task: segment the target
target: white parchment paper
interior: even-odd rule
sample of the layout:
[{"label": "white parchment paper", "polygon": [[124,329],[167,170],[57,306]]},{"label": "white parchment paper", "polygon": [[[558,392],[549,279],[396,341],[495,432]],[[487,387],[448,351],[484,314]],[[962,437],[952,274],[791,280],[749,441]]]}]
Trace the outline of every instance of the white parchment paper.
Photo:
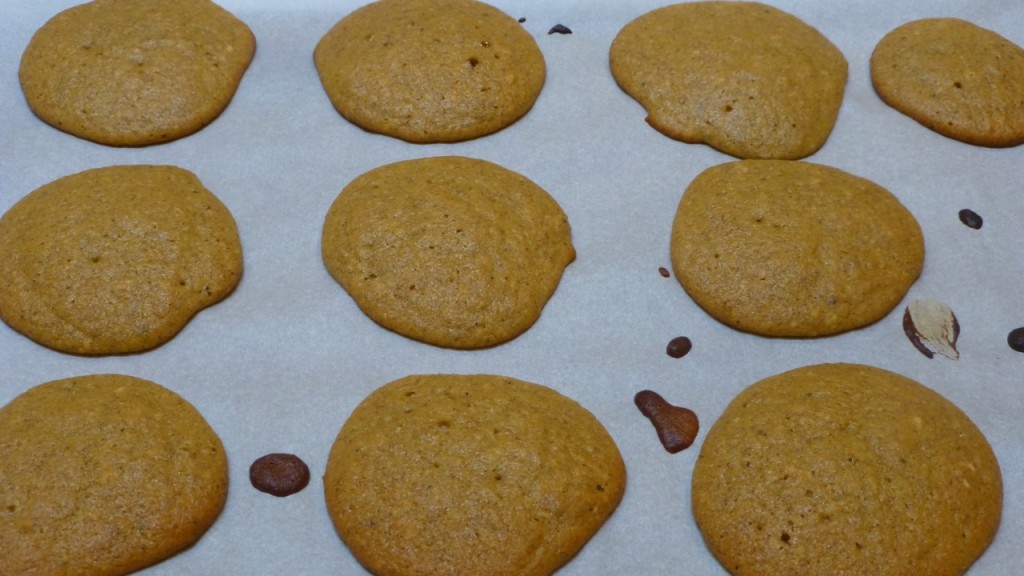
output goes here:
[{"label": "white parchment paper", "polygon": [[[0,323],[0,405],[38,383],[76,375],[117,372],[147,378],[178,392],[198,407],[225,441],[232,476],[227,506],[216,524],[194,548],[146,571],[149,575],[363,574],[335,533],[324,508],[321,477],[333,438],[355,405],[375,387],[412,373],[497,373],[548,385],[582,403],[599,417],[620,445],[629,473],[628,492],[612,519],[560,574],[726,574],[705,549],[689,508],[689,478],[704,435],[733,395],[754,381],[792,368],[822,362],[862,362],[905,374],[939,391],[966,411],[989,438],[1001,462],[1005,487],[1004,519],[996,541],[971,571],[972,576],[1019,574],[1024,519],[1024,356],[1007,347],[1007,332],[1024,324],[1024,256],[1020,237],[1024,214],[1024,148],[979,148],[938,136],[880,102],[870,86],[867,61],[876,42],[889,30],[909,20],[940,15],[967,18],[1024,46],[1024,3],[995,0],[860,1],[768,0],[818,28],[845,53],[851,69],[841,114],[827,146],[807,160],[832,165],[881,184],[896,194],[921,222],[927,243],[926,269],[906,299],[936,299],[950,306],[960,321],[959,360],[923,357],[907,340],[900,324],[905,303],[871,328],[816,340],[765,339],[728,329],[703,313],[659,267],[668,267],[668,231],[683,188],[704,169],[733,159],[707,147],[672,141],[645,125],[643,110],[616,87],[607,66],[608,47],[618,30],[631,19],[664,3],[660,0],[493,0],[535,36],[548,61],[547,83],[533,110],[517,124],[492,136],[452,145],[415,145],[363,132],[337,115],[321,89],[310,55],[319,38],[362,0],[221,0],[257,35],[258,51],[232,103],[219,119],[197,134],[165,145],[130,150],[100,146],[56,131],[34,117],[23,100],[16,75],[21,52],[38,26],[77,0],[13,0],[0,3],[0,212],[47,181],[86,169],[115,164],[174,164],[195,172],[234,214],[242,236],[246,274],[228,300],[201,313],[171,342],[145,354],[84,359],[47,350]],[[392,161],[453,153],[490,160],[525,175],[549,191],[568,213],[578,254],[538,322],[523,337],[482,352],[443,350],[384,331],[365,316],[326,272],[320,260],[319,236],[326,209],[346,183],[367,170]],[[644,388],[697,412],[704,428],[694,447],[672,456],[665,451],[631,398]],[[304,492],[279,500],[249,486],[247,468],[261,454],[292,451],[308,462],[314,479]],[[666,356],[665,345],[679,334],[691,337],[694,349],[681,360]],[[985,218],[982,230],[969,229],[956,218],[961,208],[971,208]],[[547,34],[559,22],[573,30],[571,35]]]}]

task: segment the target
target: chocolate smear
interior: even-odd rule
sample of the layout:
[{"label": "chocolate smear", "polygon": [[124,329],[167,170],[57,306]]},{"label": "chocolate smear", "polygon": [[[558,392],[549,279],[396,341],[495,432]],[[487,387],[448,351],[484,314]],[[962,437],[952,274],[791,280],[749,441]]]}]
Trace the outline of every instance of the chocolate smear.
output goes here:
[{"label": "chocolate smear", "polygon": [[1015,351],[1024,353],[1024,327],[1020,327],[1010,331],[1008,335],[1007,340],[1009,347]]},{"label": "chocolate smear", "polygon": [[692,342],[687,336],[681,336],[671,339],[667,346],[666,352],[669,356],[676,359],[681,358],[690,352],[692,348]]},{"label": "chocolate smear", "polygon": [[565,26],[561,24],[555,24],[550,30],[549,28],[548,34],[572,34],[572,30]]},{"label": "chocolate smear", "polygon": [[956,348],[956,343],[959,337],[960,329],[958,321],[952,310],[944,303],[933,300],[914,300],[906,307],[903,319],[903,329],[911,343],[924,355],[928,358],[933,358],[936,353],[953,360],[958,360],[959,352]]},{"label": "chocolate smear", "polygon": [[667,452],[674,454],[680,452],[693,444],[699,432],[699,422],[695,413],[687,408],[675,406],[667,402],[658,393],[648,390],[644,390],[634,395],[634,402],[642,414],[649,419],[655,428],[658,438]]},{"label": "chocolate smear", "polygon": [[250,467],[249,474],[251,484],[258,490],[279,497],[283,497],[299,492],[308,485],[310,478],[310,473],[307,465],[295,455],[279,453],[272,453],[261,457],[254,461]]},{"label": "chocolate smear", "polygon": [[982,217],[972,210],[968,209],[963,209],[958,212],[959,220],[965,225],[973,229],[977,230],[982,228],[983,222]]}]

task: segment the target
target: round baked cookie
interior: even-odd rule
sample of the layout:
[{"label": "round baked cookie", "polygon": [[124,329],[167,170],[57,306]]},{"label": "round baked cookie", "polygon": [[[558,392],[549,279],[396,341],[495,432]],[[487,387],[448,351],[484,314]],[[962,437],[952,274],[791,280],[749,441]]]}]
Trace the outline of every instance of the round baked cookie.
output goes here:
[{"label": "round baked cookie", "polygon": [[369,571],[379,575],[444,574],[475,574],[529,576],[550,574],[570,560],[600,528],[624,496],[626,469],[615,443],[598,419],[576,402],[544,386],[494,375],[417,375],[397,380],[374,391],[352,412],[331,448],[324,477],[326,507],[342,540]]},{"label": "round baked cookie", "polygon": [[0,556],[0,573],[51,576],[70,574],[111,575],[127,574],[162,561],[194,544],[216,520],[225,502],[228,488],[227,460],[220,439],[198,411],[183,398],[155,383],[128,376],[108,374],[77,377],[49,382],[30,389],[0,409],[0,537],[4,551]]},{"label": "round baked cookie", "polygon": [[689,143],[705,143],[722,152],[741,158],[799,159],[814,153],[824,145],[835,123],[844,94],[848,65],[842,53],[816,29],[784,11],[756,2],[706,1],[674,4],[645,13],[623,27],[610,46],[610,69],[618,85],[647,111],[647,123],[669,137]]},{"label": "round baked cookie", "polygon": [[909,22],[887,33],[874,49],[870,62],[871,77],[876,92],[887,104],[923,125],[947,137],[971,144],[994,147],[1016,146],[1024,141],[1024,49],[995,32],[958,18],[929,18]]},{"label": "round baked cookie", "polygon": [[474,0],[378,0],[359,8],[339,21],[317,44],[313,59],[329,99],[340,114],[363,129],[417,143],[462,141],[490,134],[515,122],[531,109],[543,86],[546,73],[545,58],[533,38],[515,19],[490,5]]},{"label": "round baked cookie", "polygon": [[780,160],[741,160],[708,168],[689,184],[679,204],[671,232],[670,255],[676,278],[697,304],[718,320],[737,329],[765,336],[792,337],[813,337],[830,335],[869,325],[884,317],[899,303],[923,269],[924,243],[921,229],[913,215],[891,193],[875,183],[831,167],[811,163]]},{"label": "round baked cookie", "polygon": [[78,137],[111,146],[141,146],[165,142],[192,134],[213,121],[229,104],[255,52],[255,39],[249,27],[210,0],[94,0],[58,13],[36,32],[22,55],[19,76],[27,103],[39,118],[56,128]]},{"label": "round baked cookie", "polygon": [[708,432],[692,475],[692,504],[694,517],[711,552],[733,576],[773,576],[784,574],[870,576],[918,575],[953,576],[964,574],[991,542],[1000,523],[1003,494],[1000,467],[986,438],[961,410],[934,391],[906,377],[877,368],[849,363],[803,367],[760,381],[736,396]]},{"label": "round baked cookie", "polygon": [[241,244],[231,212],[190,172],[173,166],[125,165],[94,169],[63,177],[32,191],[0,218],[0,319],[38,343],[63,352],[94,355],[140,352],[157,346],[174,337],[197,312],[222,300],[234,289],[242,274]]},{"label": "round baked cookie", "polygon": [[322,256],[327,269],[369,317],[386,328],[413,339],[443,347],[466,349],[492,346],[511,340],[529,328],[537,319],[559,283],[565,267],[575,258],[568,221],[558,203],[537,185],[521,175],[487,161],[460,157],[436,157],[393,163],[364,173],[344,188],[327,212],[322,233]]}]

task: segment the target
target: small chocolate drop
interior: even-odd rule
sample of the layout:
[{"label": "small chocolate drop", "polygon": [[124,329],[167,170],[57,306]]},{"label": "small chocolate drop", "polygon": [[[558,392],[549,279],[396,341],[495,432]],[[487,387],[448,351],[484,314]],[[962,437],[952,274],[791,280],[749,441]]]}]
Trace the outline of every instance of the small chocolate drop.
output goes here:
[{"label": "small chocolate drop", "polygon": [[664,267],[659,267],[658,271],[661,276],[665,278],[669,278],[670,277],[670,273],[668,269]]},{"label": "small chocolate drop", "polygon": [[1024,353],[1024,327],[1020,327],[1010,331],[1007,338],[1007,341],[1010,348],[1017,352]]},{"label": "small chocolate drop", "polygon": [[525,23],[527,19],[524,17],[520,17],[518,20],[519,23]]},{"label": "small chocolate drop", "polygon": [[558,34],[572,34],[572,30],[565,26],[561,24],[557,24],[548,31],[548,35],[557,33]]},{"label": "small chocolate drop", "polygon": [[299,492],[307,486],[310,479],[310,473],[307,465],[295,455],[279,453],[272,453],[261,457],[254,461],[249,470],[250,482],[258,490],[279,497],[283,497]]},{"label": "small chocolate drop", "polygon": [[691,351],[692,347],[692,342],[687,336],[680,336],[672,339],[667,345],[666,352],[670,357],[678,359],[683,357]]},{"label": "small chocolate drop", "polygon": [[976,230],[981,229],[983,225],[983,221],[982,217],[972,210],[968,209],[961,209],[958,214],[959,220],[965,225]]}]

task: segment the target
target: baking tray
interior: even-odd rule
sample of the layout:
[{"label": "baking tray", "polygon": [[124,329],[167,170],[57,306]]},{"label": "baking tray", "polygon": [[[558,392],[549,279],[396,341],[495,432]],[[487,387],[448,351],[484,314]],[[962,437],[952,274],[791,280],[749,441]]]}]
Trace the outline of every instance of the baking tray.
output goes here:
[{"label": "baking tray", "polygon": [[[362,570],[342,544],[325,513],[321,479],[330,445],[348,414],[367,393],[386,382],[414,373],[496,373],[545,384],[581,402],[606,425],[621,449],[630,476],[625,498],[605,526],[560,574],[726,574],[705,549],[688,505],[690,475],[705,433],[735,393],[759,379],[799,366],[824,362],[861,362],[901,373],[934,388],[962,408],[987,435],[1000,461],[1006,491],[1001,531],[971,576],[1018,573],[1024,536],[1024,356],[1007,347],[1007,333],[1024,323],[1024,257],[1019,236],[1024,214],[1024,148],[994,149],[971,146],[936,135],[882,103],[870,86],[867,60],[883,34],[908,20],[936,16],[961,16],[1024,45],[1024,2],[962,0],[827,2],[812,0],[770,0],[818,29],[841,49],[849,62],[849,79],[839,119],[827,144],[807,161],[831,165],[880,184],[898,196],[922,224],[928,251],[923,274],[896,311],[870,327],[833,337],[805,340],[762,338],[730,329],[705,315],[659,267],[669,267],[668,243],[672,217],[684,187],[704,169],[733,159],[708,147],[672,141],[645,125],[642,108],[617,88],[607,67],[608,47],[621,25],[664,3],[651,0],[493,1],[534,35],[547,60],[547,82],[532,111],[513,126],[484,138],[457,144],[416,145],[364,132],[337,115],[320,86],[311,57],[316,42],[336,21],[364,2],[349,0],[224,0],[220,3],[252,27],[259,47],[231,106],[212,124],[191,137],[146,148],[108,148],[61,133],[32,116],[16,81],[20,55],[35,29],[77,0],[37,0],[0,3],[0,213],[32,190],[63,175],[112,164],[174,164],[193,171],[230,208],[239,226],[245,258],[245,277],[229,299],[199,314],[172,342],[143,354],[94,358],[57,354],[0,325],[0,405],[40,382],[83,374],[123,373],[153,380],[181,394],[200,409],[225,442],[230,464],[230,492],[224,513],[196,546],[144,574],[359,574]],[[343,186],[370,168],[400,160],[449,154],[487,159],[530,177],[558,200],[569,217],[578,254],[537,323],[518,339],[491,349],[466,352],[436,348],[390,333],[370,321],[326,272],[320,260],[319,237],[324,214]],[[924,357],[903,334],[902,310],[913,299],[941,300],[955,312],[961,327],[958,360]],[[633,395],[644,388],[658,391],[669,401],[695,410],[704,427],[694,446],[673,456],[662,449],[650,424],[633,405]],[[278,499],[251,488],[246,474],[251,461],[268,452],[293,452],[308,462],[314,479],[305,491]],[[665,354],[670,338],[690,336],[694,349],[680,360]],[[956,216],[965,207],[985,218],[980,231],[966,227]],[[572,34],[548,34],[556,23],[568,27]]]}]

